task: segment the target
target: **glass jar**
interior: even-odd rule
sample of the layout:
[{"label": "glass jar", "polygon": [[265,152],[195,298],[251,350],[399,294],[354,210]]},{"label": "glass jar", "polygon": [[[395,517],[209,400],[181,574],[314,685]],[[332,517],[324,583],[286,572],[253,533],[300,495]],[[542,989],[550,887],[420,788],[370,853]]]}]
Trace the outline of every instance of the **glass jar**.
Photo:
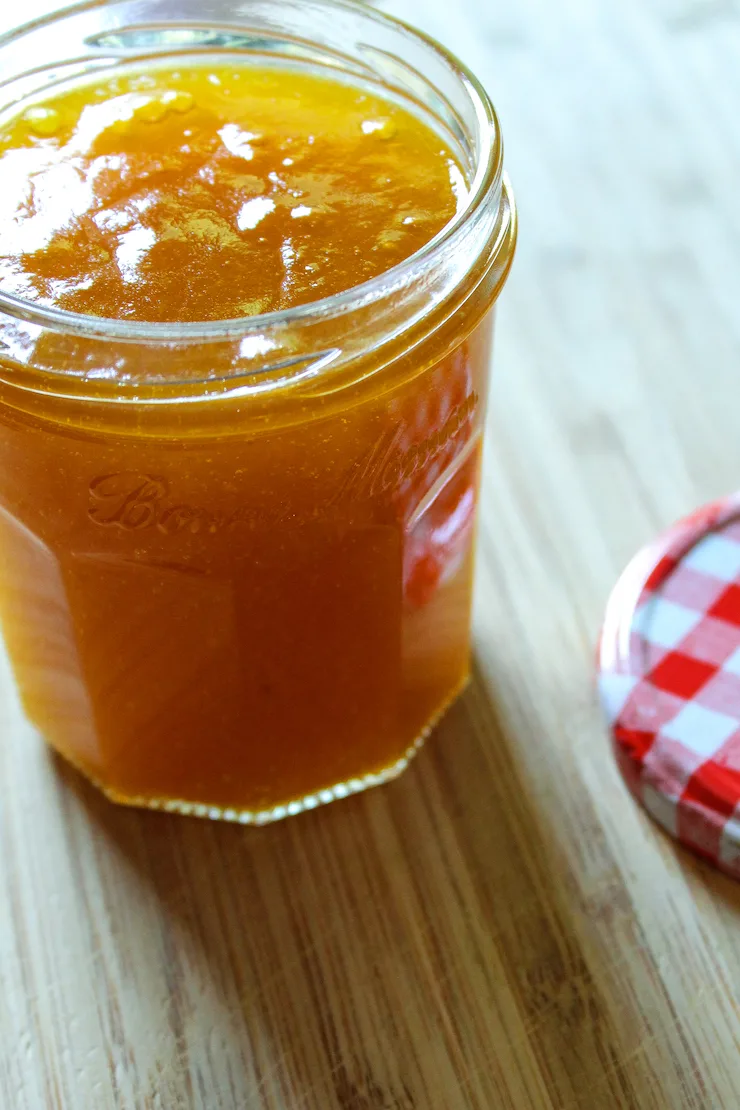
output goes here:
[{"label": "glass jar", "polygon": [[359,5],[328,0],[212,0],[204,17],[200,0],[108,0],[63,11],[0,39],[0,109],[7,114],[62,83],[129,62],[177,57],[179,65],[214,52],[286,66],[304,66],[377,88],[420,113],[453,148],[469,180],[464,209],[423,249],[377,278],[324,300],[267,315],[198,324],[151,324],[107,320],[41,307],[0,291],[0,610],[4,635],[25,711],[50,744],[116,801],[250,823],[272,821],[384,781],[400,772],[467,679],[474,533],[494,305],[511,265],[517,232],[513,201],[502,171],[501,135],[490,100],[474,77],[439,45],[402,24]]}]

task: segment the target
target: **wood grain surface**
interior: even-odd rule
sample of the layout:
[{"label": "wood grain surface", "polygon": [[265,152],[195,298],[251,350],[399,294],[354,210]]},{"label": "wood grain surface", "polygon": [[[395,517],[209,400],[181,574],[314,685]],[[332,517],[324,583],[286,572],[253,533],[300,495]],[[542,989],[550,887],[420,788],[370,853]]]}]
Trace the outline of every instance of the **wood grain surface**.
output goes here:
[{"label": "wood grain surface", "polygon": [[[394,0],[387,8],[418,23],[459,53],[486,81],[500,110],[521,218],[521,250],[499,316],[475,604],[475,680],[410,770],[394,784],[277,826],[255,830],[114,808],[51,756],[20,716],[5,669],[0,715],[3,795],[0,828],[0,1105],[8,1110],[700,1110],[736,1110],[740,1103],[740,888],[673,846],[631,802],[614,768],[592,688],[594,644],[607,592],[632,551],[675,517],[740,484],[740,7],[732,0]],[[1,6],[4,23],[45,5]]]}]

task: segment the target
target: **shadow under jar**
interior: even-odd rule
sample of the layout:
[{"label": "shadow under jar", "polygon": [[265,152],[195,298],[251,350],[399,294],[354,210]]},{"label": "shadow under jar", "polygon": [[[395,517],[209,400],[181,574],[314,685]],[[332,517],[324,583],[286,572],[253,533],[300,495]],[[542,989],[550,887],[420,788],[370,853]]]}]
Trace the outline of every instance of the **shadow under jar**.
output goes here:
[{"label": "shadow under jar", "polygon": [[319,300],[259,315],[182,323],[102,318],[44,305],[0,288],[0,607],[4,636],[25,711],[50,744],[116,801],[250,823],[271,821],[384,781],[399,772],[467,680],[474,534],[494,306],[511,264],[517,228],[495,113],[479,83],[439,45],[385,16],[349,3],[215,0],[204,23],[200,0],[116,0],[65,11],[0,40],[0,105],[6,118],[72,82],[106,76],[131,63],[188,67],[209,59],[325,75],[388,98],[418,116],[454,152],[466,183],[458,214],[412,256],[361,284]]}]

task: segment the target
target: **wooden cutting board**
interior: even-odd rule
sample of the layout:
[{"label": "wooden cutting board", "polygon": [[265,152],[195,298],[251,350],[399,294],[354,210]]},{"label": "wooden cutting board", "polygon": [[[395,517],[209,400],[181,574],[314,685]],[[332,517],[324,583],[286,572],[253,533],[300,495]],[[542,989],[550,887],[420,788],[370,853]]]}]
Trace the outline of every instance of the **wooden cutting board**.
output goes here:
[{"label": "wooden cutting board", "polygon": [[[441,38],[484,77],[500,110],[521,214],[521,249],[501,310],[488,438],[475,618],[474,682],[406,775],[387,787],[260,831],[114,808],[50,755],[18,712],[4,664],[0,720],[3,795],[0,822],[0,1105],[15,1110],[736,1110],[740,1103],[740,889],[670,843],[631,802],[614,769],[592,688],[594,644],[608,589],[633,550],[676,516],[740,484],[740,21],[732,0],[523,0],[518,4],[401,0],[387,6]],[[1,20],[34,14],[45,5],[33,0],[23,8],[3,7]]]}]

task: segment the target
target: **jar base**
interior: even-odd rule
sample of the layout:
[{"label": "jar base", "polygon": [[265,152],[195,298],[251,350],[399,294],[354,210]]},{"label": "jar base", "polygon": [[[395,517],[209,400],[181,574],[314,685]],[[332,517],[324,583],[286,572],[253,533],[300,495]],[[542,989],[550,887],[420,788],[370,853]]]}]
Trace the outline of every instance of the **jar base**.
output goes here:
[{"label": "jar base", "polygon": [[128,796],[118,792],[95,777],[76,760],[60,749],[50,744],[54,751],[101,792],[110,801],[118,805],[155,810],[187,816],[254,826],[269,824],[319,807],[391,781],[404,771],[442,718],[468,685],[471,677],[467,674],[424,727],[414,741],[397,761],[377,772],[369,772],[288,802],[258,810],[241,809],[234,806],[225,807],[175,798],[151,798],[143,796]]}]

